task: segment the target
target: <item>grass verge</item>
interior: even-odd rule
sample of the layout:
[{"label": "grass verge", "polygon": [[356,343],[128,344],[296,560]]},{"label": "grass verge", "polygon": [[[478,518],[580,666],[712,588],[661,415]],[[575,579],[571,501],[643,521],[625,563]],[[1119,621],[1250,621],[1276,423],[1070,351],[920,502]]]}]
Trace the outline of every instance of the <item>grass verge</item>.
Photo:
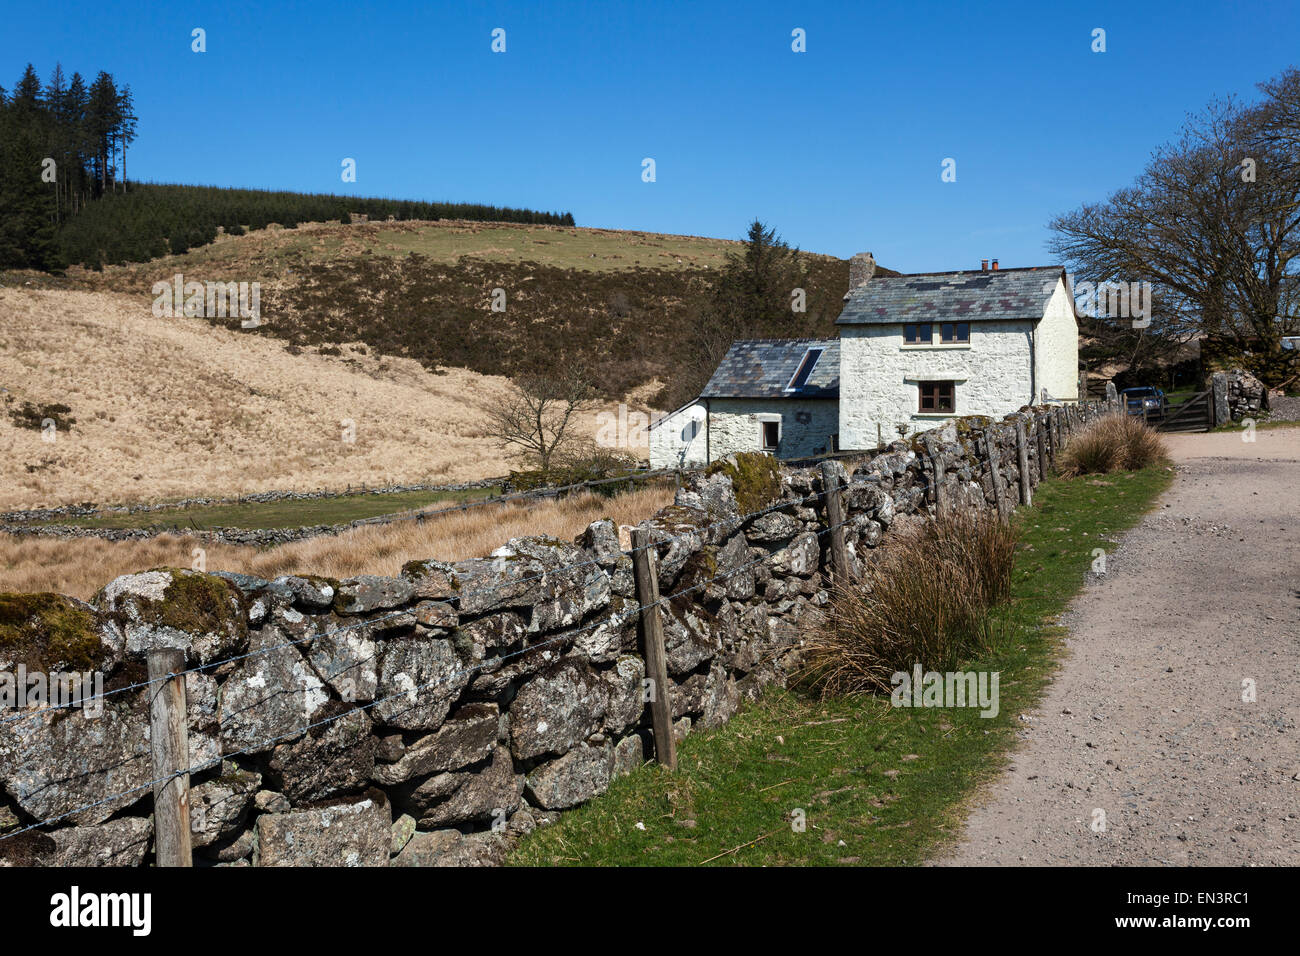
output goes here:
[{"label": "grass verge", "polygon": [[[1135,524],[1172,480],[1172,470],[1159,466],[1139,472],[1046,481],[1036,492],[1034,507],[1017,513],[1019,542],[1009,603],[993,611],[999,634],[991,650],[966,663],[966,669],[1000,671],[1000,708],[996,717],[982,718],[976,709],[892,709],[887,698],[869,696],[822,701],[800,691],[772,690],[717,731],[693,733],[679,749],[679,770],[673,775],[652,764],[614,782],[607,793],[524,840],[508,861],[512,865],[916,865],[959,834],[965,808],[977,786],[995,776],[1016,739],[1019,715],[1035,705],[1059,658],[1062,633],[1055,620],[1082,587],[1095,549]],[[807,819],[803,833],[791,826],[797,810]]]},{"label": "grass verge", "polygon": [[[1300,428],[1300,421],[1290,420],[1255,419],[1254,427],[1255,431],[1291,428]],[[1210,433],[1218,433],[1231,432],[1240,433],[1244,432],[1247,426],[1241,421],[1229,422],[1209,430]]]}]

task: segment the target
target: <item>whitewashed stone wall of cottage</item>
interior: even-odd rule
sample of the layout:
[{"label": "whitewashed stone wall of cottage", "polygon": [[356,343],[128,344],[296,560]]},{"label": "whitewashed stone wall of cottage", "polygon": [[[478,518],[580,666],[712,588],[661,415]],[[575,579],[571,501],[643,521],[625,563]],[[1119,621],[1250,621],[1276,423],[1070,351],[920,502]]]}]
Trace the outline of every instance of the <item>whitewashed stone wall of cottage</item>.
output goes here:
[{"label": "whitewashed stone wall of cottage", "polygon": [[[909,434],[939,426],[947,419],[971,415],[1002,416],[1033,402],[1028,322],[972,322],[969,346],[953,345],[904,346],[902,324],[844,326],[841,337],[840,416],[840,446],[847,449],[875,447],[880,424],[885,442],[898,438],[897,425],[906,425]],[[955,412],[950,415],[923,415],[918,412],[918,382],[925,380],[955,380]],[[938,340],[938,324],[934,325],[934,342]]]},{"label": "whitewashed stone wall of cottage", "polygon": [[1036,331],[1037,386],[1040,395],[1044,387],[1052,398],[1063,401],[1074,401],[1078,400],[1079,367],[1078,330],[1073,301],[1064,280],[1061,280],[1048,303],[1044,316]]},{"label": "whitewashed stone wall of cottage", "polygon": [[709,401],[711,457],[715,461],[734,453],[762,451],[761,422],[776,420],[780,422],[780,442],[776,457],[786,459],[807,458],[826,451],[829,437],[839,431],[838,403],[828,399],[713,399]]},{"label": "whitewashed stone wall of cottage", "polygon": [[651,469],[672,468],[689,468],[706,464],[706,451],[709,446],[708,421],[695,421],[691,416],[691,409],[702,406],[691,405],[666,415],[652,423],[648,436],[649,460]]}]

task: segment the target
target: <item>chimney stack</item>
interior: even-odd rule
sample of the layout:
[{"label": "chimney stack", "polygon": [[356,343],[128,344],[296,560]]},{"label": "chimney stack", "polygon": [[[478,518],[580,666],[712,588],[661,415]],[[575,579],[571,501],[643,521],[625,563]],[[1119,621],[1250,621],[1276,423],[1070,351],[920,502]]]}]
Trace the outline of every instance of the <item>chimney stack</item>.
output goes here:
[{"label": "chimney stack", "polygon": [[989,261],[986,257],[985,259],[981,259],[981,272],[987,272],[989,268]]},{"label": "chimney stack", "polygon": [[849,289],[844,297],[846,301],[853,291],[867,284],[874,274],[876,264],[873,254],[869,252],[855,254],[850,260]]},{"label": "chimney stack", "polygon": [[999,266],[997,258],[992,259],[991,267],[992,271],[998,271]]}]

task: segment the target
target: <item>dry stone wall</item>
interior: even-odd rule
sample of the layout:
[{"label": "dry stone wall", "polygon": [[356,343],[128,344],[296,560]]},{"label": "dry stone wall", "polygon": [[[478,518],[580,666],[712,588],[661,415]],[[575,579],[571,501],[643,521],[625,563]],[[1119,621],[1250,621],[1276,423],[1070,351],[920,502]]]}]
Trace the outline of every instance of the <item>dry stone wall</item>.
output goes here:
[{"label": "dry stone wall", "polygon": [[[237,574],[158,569],[115,579],[89,604],[54,595],[0,595],[0,672],[94,670],[106,676],[99,708],[0,713],[0,863],[142,865],[153,861],[153,832],[145,654],[152,647],[178,647],[186,654],[193,843],[196,865],[486,865],[499,862],[518,837],[602,792],[653,754],[633,564],[612,521],[597,521],[572,542],[546,538],[514,538],[488,557],[455,562],[413,561],[396,577],[260,579]],[[828,531],[820,469],[781,471],[765,456],[741,456],[687,477],[675,503],[646,521],[658,570],[673,718],[678,736],[719,725],[770,684],[784,684],[800,661],[800,630],[828,599]],[[843,491],[850,563],[867,562],[899,526],[946,507],[994,507],[997,489],[1013,500],[1020,482],[1016,423],[1024,424],[1031,481],[1038,482],[1040,433],[1048,450],[1103,406],[1026,410],[1003,420],[957,419],[855,464],[832,466]],[[1000,465],[996,478],[988,460],[990,444]]]}]

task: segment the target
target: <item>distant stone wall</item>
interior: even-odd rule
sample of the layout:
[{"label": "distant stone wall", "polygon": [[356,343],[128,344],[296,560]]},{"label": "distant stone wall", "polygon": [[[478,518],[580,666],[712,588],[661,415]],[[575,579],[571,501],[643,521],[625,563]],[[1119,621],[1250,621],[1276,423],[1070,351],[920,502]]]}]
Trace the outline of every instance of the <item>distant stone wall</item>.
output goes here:
[{"label": "distant stone wall", "polygon": [[[652,752],[632,559],[620,546],[620,529],[608,520],[593,523],[573,543],[547,538],[515,538],[488,557],[455,562],[413,561],[396,577],[260,579],[236,574],[157,570],[116,578],[88,604],[55,595],[0,595],[0,672],[98,671],[106,677],[100,712],[0,713],[0,864],[137,865],[152,862],[151,780],[145,652],[156,645],[186,650],[194,856],[200,865],[476,865],[498,863],[519,836],[605,791],[613,778],[637,768]],[[820,470],[781,470],[765,456],[742,456],[686,479],[675,503],[642,523],[655,543],[673,717],[678,735],[718,726],[770,684],[784,684],[800,661],[801,630],[827,599],[828,534]],[[995,423],[983,418],[951,421],[860,463],[851,476],[835,465],[844,492],[850,560],[857,568],[901,526],[934,513],[937,489],[947,508],[991,508],[997,488],[987,450],[999,449],[1001,488],[1014,501],[1019,483],[1015,422],[1026,425],[1031,478],[1037,483],[1037,433],[1047,428],[1046,410],[1034,408]],[[1102,412],[1101,405],[1056,410],[1065,431]]]},{"label": "distant stone wall", "polygon": [[[141,504],[118,506],[73,505],[22,511],[0,512],[0,533],[19,535],[66,538],[92,537],[107,540],[138,540],[154,537],[168,529],[159,525],[137,528],[98,528],[56,523],[64,520],[113,515],[130,515],[174,512],[178,509],[199,508],[221,505],[331,499],[364,495],[387,495],[420,491],[462,491],[502,485],[507,479],[503,477],[446,485],[414,484],[342,491],[296,492],[260,492],[237,498],[196,498],[161,504]],[[201,535],[227,543],[265,547],[328,534],[337,534],[357,526],[359,522],[275,529],[253,529],[218,527],[196,528],[176,523],[176,533]],[[361,523],[373,522],[378,519],[362,519]]]}]

